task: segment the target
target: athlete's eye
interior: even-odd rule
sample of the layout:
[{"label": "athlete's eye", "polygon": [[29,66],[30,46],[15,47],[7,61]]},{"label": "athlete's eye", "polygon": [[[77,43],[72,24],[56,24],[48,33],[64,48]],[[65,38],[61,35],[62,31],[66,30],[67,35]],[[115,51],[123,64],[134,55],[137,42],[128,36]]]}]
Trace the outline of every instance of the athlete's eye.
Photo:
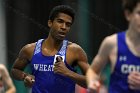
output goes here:
[{"label": "athlete's eye", "polygon": [[73,23],[67,22],[66,25],[68,27],[70,27],[72,24]]},{"label": "athlete's eye", "polygon": [[60,19],[57,19],[57,22],[62,23],[64,23],[64,20]]}]

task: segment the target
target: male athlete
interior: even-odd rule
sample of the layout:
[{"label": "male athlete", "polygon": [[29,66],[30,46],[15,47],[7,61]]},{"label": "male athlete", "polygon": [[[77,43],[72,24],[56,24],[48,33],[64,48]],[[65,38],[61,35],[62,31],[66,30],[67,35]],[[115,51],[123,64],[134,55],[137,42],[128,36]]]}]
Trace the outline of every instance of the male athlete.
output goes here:
[{"label": "male athlete", "polygon": [[[74,69],[75,66],[79,66],[84,74],[85,74],[89,66],[87,59],[86,53],[84,51],[80,46],[67,40],[65,40],[65,38],[67,34],[70,30],[72,23],[73,25],[74,19],[74,12],[72,8],[68,6],[64,5],[60,5],[53,8],[50,14],[48,22],[48,27],[49,25],[50,31],[48,37],[45,39],[41,39],[34,43],[28,44],[23,47],[20,52],[13,66],[12,70],[12,74],[15,79],[19,80],[23,80],[26,86],[31,87],[32,87],[32,93],[74,93],[75,89],[75,83],[76,83],[84,87],[86,87],[86,79],[84,75],[77,74]],[[32,71],[31,75],[26,73],[22,70],[29,64],[31,64]]]},{"label": "male athlete", "polygon": [[109,89],[109,93],[140,93],[140,0],[122,0],[123,4],[124,12],[126,18],[128,22],[128,29],[125,31],[108,36],[104,39],[98,52],[98,53],[93,60],[92,64],[88,71],[87,72],[87,80],[89,93],[93,93],[97,91],[100,85],[98,81],[99,80],[99,76],[101,71],[105,66],[107,64],[110,62],[111,68],[111,73]]}]

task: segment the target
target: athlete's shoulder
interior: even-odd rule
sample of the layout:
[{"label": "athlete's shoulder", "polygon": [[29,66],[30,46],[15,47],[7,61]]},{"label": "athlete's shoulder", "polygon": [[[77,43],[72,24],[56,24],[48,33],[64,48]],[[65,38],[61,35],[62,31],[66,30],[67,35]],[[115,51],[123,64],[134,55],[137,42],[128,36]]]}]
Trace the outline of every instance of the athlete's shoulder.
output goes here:
[{"label": "athlete's shoulder", "polygon": [[24,47],[20,50],[19,57],[28,59],[29,61],[31,59],[35,48],[36,43],[29,43],[31,44],[27,44],[24,46],[22,46]]},{"label": "athlete's shoulder", "polygon": [[69,42],[68,45],[68,51],[69,51],[74,55],[80,56],[81,55],[86,55],[85,51],[84,50],[81,46],[76,43]]},{"label": "athlete's shoulder", "polygon": [[112,41],[116,40],[117,36],[116,32],[115,34],[110,35],[104,38],[106,39],[103,40],[110,42],[114,42]]},{"label": "athlete's shoulder", "polygon": [[77,60],[84,60],[86,63],[87,59],[87,55],[83,48],[79,45],[76,43],[69,42],[68,44],[67,51],[69,52],[67,52],[71,57],[72,55],[74,59]]},{"label": "athlete's shoulder", "polygon": [[70,42],[68,42],[68,48],[76,51],[77,50],[81,50],[82,49],[81,46],[76,43]]},{"label": "athlete's shoulder", "polygon": [[106,56],[110,54],[112,50],[114,50],[116,48],[117,44],[117,38],[116,40],[117,36],[118,35],[115,34],[105,37],[101,44],[98,54],[98,55],[102,55],[105,56],[106,54]]},{"label": "athlete's shoulder", "polygon": [[36,43],[32,43],[28,44],[27,43],[24,47],[23,45],[22,51],[29,51],[34,50]]},{"label": "athlete's shoulder", "polygon": [[33,50],[34,50],[35,47],[38,42],[43,42],[41,41],[45,39],[40,39],[36,42],[27,44],[24,46],[23,46],[22,50],[26,51],[30,50],[28,51]]},{"label": "athlete's shoulder", "polygon": [[113,43],[113,45],[117,43],[117,34],[116,33],[111,35],[110,35],[104,38],[103,43],[108,45],[112,45]]}]

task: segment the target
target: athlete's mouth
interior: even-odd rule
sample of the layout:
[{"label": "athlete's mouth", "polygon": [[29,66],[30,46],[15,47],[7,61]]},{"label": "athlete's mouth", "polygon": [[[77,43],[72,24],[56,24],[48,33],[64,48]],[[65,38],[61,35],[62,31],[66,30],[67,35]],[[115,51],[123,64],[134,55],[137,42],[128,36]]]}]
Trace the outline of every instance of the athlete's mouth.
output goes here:
[{"label": "athlete's mouth", "polygon": [[64,32],[59,32],[57,33],[61,36],[65,36],[67,34]]}]

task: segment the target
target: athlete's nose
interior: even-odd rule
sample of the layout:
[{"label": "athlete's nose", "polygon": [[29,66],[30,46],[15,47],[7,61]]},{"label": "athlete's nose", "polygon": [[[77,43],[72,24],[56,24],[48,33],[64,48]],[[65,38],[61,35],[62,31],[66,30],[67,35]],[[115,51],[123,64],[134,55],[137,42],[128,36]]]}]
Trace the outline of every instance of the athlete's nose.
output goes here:
[{"label": "athlete's nose", "polygon": [[61,27],[64,31],[66,28],[66,24],[64,22]]}]

